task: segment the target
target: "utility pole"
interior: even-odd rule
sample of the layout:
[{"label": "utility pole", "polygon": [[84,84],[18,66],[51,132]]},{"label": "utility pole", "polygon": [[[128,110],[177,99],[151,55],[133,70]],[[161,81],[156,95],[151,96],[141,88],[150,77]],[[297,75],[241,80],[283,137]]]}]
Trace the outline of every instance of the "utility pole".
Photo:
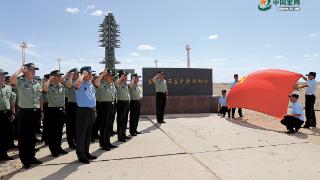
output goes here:
[{"label": "utility pole", "polygon": [[25,63],[25,50],[27,47],[27,43],[25,42],[21,42],[23,43],[19,46],[22,48],[22,67]]},{"label": "utility pole", "polygon": [[190,51],[191,49],[189,45],[186,45],[185,50],[186,48],[187,56],[187,68],[190,68]]},{"label": "utility pole", "polygon": [[103,23],[99,25],[100,29],[99,28],[100,35],[98,36],[102,39],[99,42],[101,43],[100,46],[105,48],[105,55],[104,60],[99,63],[104,64],[105,64],[105,68],[108,69],[113,70],[111,71],[115,72],[115,64],[121,63],[117,61],[115,57],[115,48],[120,48],[120,44],[119,35],[120,37],[119,25],[117,24],[115,19],[112,13],[108,13],[105,17]]},{"label": "utility pole", "polygon": [[157,65],[159,61],[160,60],[155,59],[157,60],[154,60],[155,66],[156,64],[156,68],[157,70]]},{"label": "utility pole", "polygon": [[57,59],[59,67],[59,72],[61,72],[61,59],[59,58]]}]

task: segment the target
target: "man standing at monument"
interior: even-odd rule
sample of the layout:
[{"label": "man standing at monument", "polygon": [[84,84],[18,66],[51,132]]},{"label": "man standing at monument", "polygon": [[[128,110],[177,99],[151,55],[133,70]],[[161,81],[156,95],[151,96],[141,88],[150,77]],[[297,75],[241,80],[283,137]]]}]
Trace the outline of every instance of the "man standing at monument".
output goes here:
[{"label": "man standing at monument", "polygon": [[[234,74],[234,79],[235,81],[231,83],[231,89],[239,82],[239,78],[238,74]],[[234,119],[235,118],[235,114],[236,108],[232,108],[231,110],[232,114],[232,118]],[[238,108],[238,112],[241,119],[243,117],[242,113],[242,109],[240,108]]]},{"label": "man standing at monument", "polygon": [[138,74],[133,74],[131,77],[131,84],[129,85],[130,99],[130,133],[132,136],[136,136],[137,134],[141,134],[141,133],[137,131],[137,129],[139,121],[141,105],[140,103],[141,95],[141,89],[140,89],[138,84],[140,76],[136,75]]},{"label": "man standing at monument", "polygon": [[[35,142],[36,138],[35,136],[36,132],[37,124],[40,118],[43,117],[43,109],[40,109],[40,105],[42,89],[41,83],[35,79],[35,71],[39,69],[33,63],[30,63],[23,65],[24,66],[11,76],[11,84],[17,87],[19,97],[18,104],[20,108],[18,123],[18,132],[19,152],[19,156],[23,165],[26,169],[30,168],[30,164],[42,164],[42,162],[35,158]],[[18,77],[22,74],[23,72],[23,77]]]},{"label": "man standing at monument", "polygon": [[316,127],[316,118],[314,106],[315,105],[316,97],[317,83],[315,79],[316,77],[316,72],[311,72],[305,76],[308,76],[306,77],[303,76],[302,78],[307,81],[307,83],[297,88],[300,88],[298,89],[307,88],[305,94],[305,107],[306,121],[304,126],[303,127],[303,128]]},{"label": "man standing at monument", "polygon": [[78,107],[76,114],[76,151],[79,161],[85,164],[90,164],[89,160],[97,159],[97,157],[90,154],[89,151],[92,129],[96,116],[96,104],[95,89],[91,81],[92,75],[92,70],[90,66],[85,66],[80,69],[81,77],[80,75],[75,84],[76,92],[76,98]]},{"label": "man standing at monument", "polygon": [[127,81],[127,77],[128,73],[121,70],[121,71],[118,72],[118,78],[115,82],[115,83],[117,90],[117,128],[118,140],[121,142],[126,142],[126,139],[130,139],[126,134],[126,130],[128,122],[129,105],[130,107],[129,101],[130,101],[128,88]]},{"label": "man standing at monument", "polygon": [[7,151],[9,150],[10,140],[10,136],[12,136],[10,125],[10,121],[14,119],[15,111],[15,94],[12,90],[12,86],[5,84],[5,77],[8,73],[9,72],[4,72],[1,68],[0,70],[0,94],[1,92],[0,99],[0,161],[13,160],[13,158],[8,156]]},{"label": "man standing at monument", "polygon": [[161,124],[161,123],[165,123],[164,118],[165,109],[167,96],[168,96],[168,90],[165,78],[164,77],[165,73],[162,71],[158,71],[157,75],[152,79],[153,83],[155,84],[156,90],[156,110],[157,122]]}]

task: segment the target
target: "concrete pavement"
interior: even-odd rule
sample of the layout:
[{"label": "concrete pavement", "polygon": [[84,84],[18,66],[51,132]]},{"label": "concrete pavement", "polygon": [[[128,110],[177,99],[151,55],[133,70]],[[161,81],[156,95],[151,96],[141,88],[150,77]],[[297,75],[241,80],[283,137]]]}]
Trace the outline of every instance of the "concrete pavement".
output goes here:
[{"label": "concrete pavement", "polygon": [[[166,124],[158,125],[153,115],[140,118],[139,130],[144,133],[123,144],[118,144],[119,148],[107,152],[100,150],[97,143],[92,144],[90,149],[93,154],[98,156],[97,160],[88,165],[83,165],[78,162],[74,151],[66,149],[71,152],[67,155],[52,159],[47,148],[43,148],[36,156],[46,163],[28,170],[20,170],[5,177],[15,179],[123,179],[133,180],[166,179],[189,180],[199,179],[203,180],[212,179],[320,179],[320,146],[307,142],[302,134],[289,136],[281,132],[267,130],[247,123],[234,120],[227,120],[213,114],[198,114],[186,115],[167,115]],[[67,147],[66,142],[62,146]],[[117,141],[114,136],[113,141]]]}]

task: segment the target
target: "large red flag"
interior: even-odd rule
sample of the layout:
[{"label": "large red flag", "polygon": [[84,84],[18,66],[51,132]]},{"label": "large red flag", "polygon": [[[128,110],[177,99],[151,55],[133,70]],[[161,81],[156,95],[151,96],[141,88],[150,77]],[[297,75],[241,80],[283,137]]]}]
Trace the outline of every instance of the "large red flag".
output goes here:
[{"label": "large red flag", "polygon": [[227,96],[227,104],[229,108],[245,108],[253,110],[267,114],[278,118],[282,118],[287,112],[288,105],[289,101],[288,94],[289,96],[292,92],[296,83],[303,76],[300,74],[283,70],[262,70],[250,74],[239,80],[239,81],[229,92]]}]

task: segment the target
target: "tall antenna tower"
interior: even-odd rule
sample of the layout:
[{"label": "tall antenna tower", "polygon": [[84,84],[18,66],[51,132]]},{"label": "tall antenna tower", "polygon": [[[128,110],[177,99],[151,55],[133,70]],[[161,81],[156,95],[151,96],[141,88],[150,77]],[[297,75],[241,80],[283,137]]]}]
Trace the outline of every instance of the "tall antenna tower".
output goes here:
[{"label": "tall antenna tower", "polygon": [[99,25],[100,29],[99,28],[100,35],[98,36],[102,39],[99,42],[101,43],[100,46],[105,48],[105,57],[101,64],[105,64],[105,68],[108,69],[113,70],[111,71],[115,72],[115,64],[121,63],[117,61],[115,57],[115,48],[120,48],[120,44],[119,35],[120,37],[119,25],[117,24],[115,19],[112,13],[108,13],[105,17],[103,23]]},{"label": "tall antenna tower", "polygon": [[25,63],[25,53],[26,55],[25,51],[27,47],[27,43],[25,42],[21,42],[23,43],[19,46],[22,48],[22,67]]}]

